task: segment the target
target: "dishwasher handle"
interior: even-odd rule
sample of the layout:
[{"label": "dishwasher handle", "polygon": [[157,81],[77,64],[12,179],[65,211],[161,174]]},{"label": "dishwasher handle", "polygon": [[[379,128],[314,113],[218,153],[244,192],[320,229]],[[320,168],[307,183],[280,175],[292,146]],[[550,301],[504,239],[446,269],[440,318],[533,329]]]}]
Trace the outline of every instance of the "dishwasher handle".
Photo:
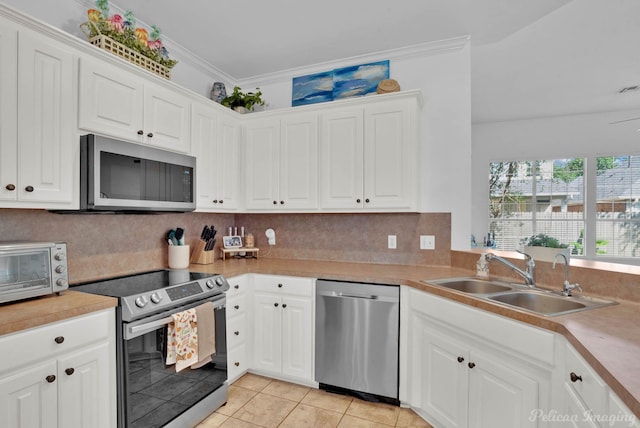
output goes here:
[{"label": "dishwasher handle", "polygon": [[335,293],[334,295],[335,297],[350,298],[366,299],[371,300],[375,300],[379,299],[379,296],[375,295],[361,295],[345,293],[337,293],[333,292]]}]

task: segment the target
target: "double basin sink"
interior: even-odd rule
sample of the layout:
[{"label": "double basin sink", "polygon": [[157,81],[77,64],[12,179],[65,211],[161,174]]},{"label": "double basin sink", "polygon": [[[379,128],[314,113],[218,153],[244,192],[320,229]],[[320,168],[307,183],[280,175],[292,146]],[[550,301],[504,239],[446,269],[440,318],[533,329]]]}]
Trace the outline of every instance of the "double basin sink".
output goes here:
[{"label": "double basin sink", "polygon": [[564,296],[557,292],[494,280],[486,280],[470,277],[463,278],[452,278],[433,280],[423,280],[422,282],[436,285],[461,292],[471,294],[478,298],[484,299],[492,302],[520,309],[540,315],[547,316],[555,316],[607,306],[616,304],[616,302],[593,297],[579,296]]}]

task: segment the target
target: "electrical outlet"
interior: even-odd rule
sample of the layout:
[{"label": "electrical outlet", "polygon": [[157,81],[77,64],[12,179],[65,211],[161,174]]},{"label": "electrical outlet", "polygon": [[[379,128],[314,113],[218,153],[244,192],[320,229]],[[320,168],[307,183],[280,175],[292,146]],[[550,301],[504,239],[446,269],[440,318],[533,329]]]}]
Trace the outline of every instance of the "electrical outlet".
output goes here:
[{"label": "electrical outlet", "polygon": [[420,235],[420,249],[427,250],[434,250],[435,248],[435,236],[433,235]]},{"label": "electrical outlet", "polygon": [[397,247],[397,240],[396,235],[388,235],[388,248],[391,249],[396,249]]}]

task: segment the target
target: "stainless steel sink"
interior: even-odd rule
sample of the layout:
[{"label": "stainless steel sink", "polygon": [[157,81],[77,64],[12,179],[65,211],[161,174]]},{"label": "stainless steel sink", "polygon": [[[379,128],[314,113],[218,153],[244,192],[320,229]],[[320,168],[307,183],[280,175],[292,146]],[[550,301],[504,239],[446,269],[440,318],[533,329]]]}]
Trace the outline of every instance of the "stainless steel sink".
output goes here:
[{"label": "stainless steel sink", "polygon": [[423,282],[440,286],[453,290],[471,294],[475,297],[495,303],[516,308],[545,316],[555,316],[612,305],[617,302],[586,296],[577,296],[565,297],[554,291],[538,288],[534,288],[524,285],[491,280],[485,280],[469,277],[449,278],[434,280],[423,280]]},{"label": "stainless steel sink", "polygon": [[616,302],[590,297],[568,297],[559,295],[549,291],[534,291],[532,290],[498,294],[488,297],[489,300],[502,303],[539,314],[549,316],[561,315],[579,311],[612,305],[617,303]]},{"label": "stainless steel sink", "polygon": [[493,281],[483,280],[472,278],[453,278],[451,279],[447,279],[430,281],[426,280],[422,282],[439,285],[451,289],[467,293],[476,294],[489,294],[511,290],[511,286]]}]

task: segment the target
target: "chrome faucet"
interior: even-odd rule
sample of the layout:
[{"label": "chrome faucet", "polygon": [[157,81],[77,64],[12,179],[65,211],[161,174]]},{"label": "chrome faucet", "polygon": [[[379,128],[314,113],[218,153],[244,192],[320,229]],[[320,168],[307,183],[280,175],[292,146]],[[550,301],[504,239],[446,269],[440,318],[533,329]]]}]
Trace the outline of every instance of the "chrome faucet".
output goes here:
[{"label": "chrome faucet", "polygon": [[524,271],[519,268],[512,263],[505,259],[492,253],[486,253],[486,260],[489,262],[493,261],[497,261],[508,267],[512,270],[524,278],[525,284],[532,288],[535,288],[535,282],[534,278],[535,264],[533,259],[530,255],[517,250],[521,254],[525,255],[525,269]]},{"label": "chrome faucet", "polygon": [[572,296],[572,290],[577,288],[582,294],[582,290],[579,284],[571,284],[568,279],[569,271],[569,265],[567,257],[564,253],[557,253],[554,259],[553,263],[552,268],[555,269],[557,259],[561,256],[564,261],[565,266],[564,275],[564,280],[562,292],[562,295],[567,297]]}]

